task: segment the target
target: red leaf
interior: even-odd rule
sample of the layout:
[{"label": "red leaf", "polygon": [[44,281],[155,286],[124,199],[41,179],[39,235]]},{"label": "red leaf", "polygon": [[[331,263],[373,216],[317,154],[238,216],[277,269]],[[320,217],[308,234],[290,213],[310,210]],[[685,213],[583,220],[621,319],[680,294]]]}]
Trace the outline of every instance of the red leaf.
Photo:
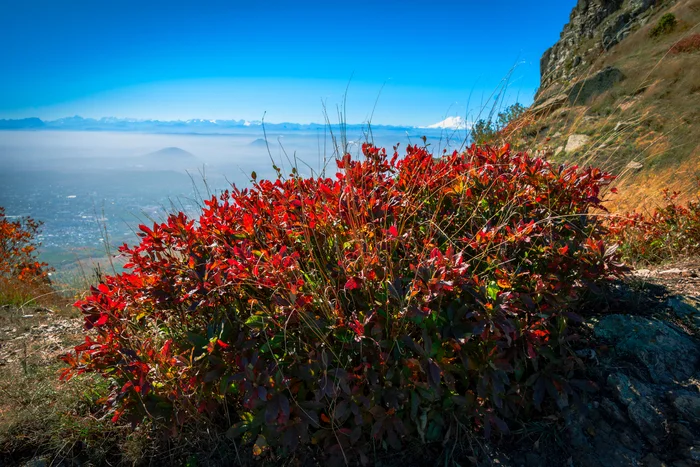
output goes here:
[{"label": "red leaf", "polygon": [[226,343],[221,340],[217,340],[216,342],[220,347],[224,348],[224,349],[229,347],[229,344]]},{"label": "red leaf", "polygon": [[348,280],[345,284],[344,288],[347,290],[352,290],[359,289],[361,284],[359,278],[354,277],[349,279]]},{"label": "red leaf", "polygon": [[249,233],[253,233],[254,220],[253,216],[249,213],[245,213],[244,215],[243,213],[243,226],[245,231]]}]

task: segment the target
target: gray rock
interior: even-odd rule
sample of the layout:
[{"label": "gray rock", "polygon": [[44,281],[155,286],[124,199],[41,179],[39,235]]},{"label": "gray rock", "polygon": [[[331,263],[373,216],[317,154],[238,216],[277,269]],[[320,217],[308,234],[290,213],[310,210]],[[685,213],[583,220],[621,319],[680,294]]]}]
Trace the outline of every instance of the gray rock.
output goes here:
[{"label": "gray rock", "polygon": [[666,418],[659,408],[651,404],[652,399],[643,399],[631,403],[628,407],[628,414],[630,419],[646,439],[654,445],[658,446],[662,444],[667,435]]},{"label": "gray rock", "polygon": [[700,427],[700,393],[688,391],[689,390],[679,390],[677,391],[672,391],[669,395],[671,402],[673,406],[685,420],[694,424]]},{"label": "gray rock", "polygon": [[631,422],[635,425],[645,438],[654,445],[660,445],[664,440],[667,434],[664,414],[659,405],[658,400],[659,394],[649,386],[636,379],[620,373],[613,373],[608,378],[608,385],[612,390],[614,396],[620,403],[627,407],[627,413]]},{"label": "gray rock", "polygon": [[700,300],[694,298],[683,296],[674,296],[676,297],[669,298],[666,304],[673,312],[675,315],[686,323],[696,332],[700,331]]},{"label": "gray rock", "polygon": [[[593,61],[598,53],[611,48],[623,40],[634,28],[644,24],[646,13],[658,0],[579,0],[576,6],[571,13],[569,23],[563,28],[559,41],[544,53],[540,61],[541,80],[538,98],[555,84],[571,78],[574,73],[580,73],[579,68],[584,70],[583,63]],[[592,38],[596,39],[593,47],[583,48]]]},{"label": "gray rock", "polygon": [[615,397],[620,403],[627,407],[632,403],[640,400],[650,398],[654,396],[654,392],[647,385],[636,379],[620,373],[610,374],[607,380],[608,385],[612,390]]},{"label": "gray rock", "polygon": [[674,422],[670,423],[669,427],[671,435],[675,443],[682,447],[684,446],[687,447],[693,444],[695,438],[693,434],[689,428],[685,424]]},{"label": "gray rock", "polygon": [[573,85],[568,94],[570,105],[584,105],[588,103],[592,97],[599,95],[613,87],[617,83],[624,79],[624,74],[617,68],[611,67],[607,67],[591,77],[580,81]]},{"label": "gray rock", "polygon": [[594,332],[597,337],[610,343],[616,353],[621,356],[639,360],[646,368],[653,382],[669,384],[687,379],[695,374],[700,358],[700,349],[694,340],[674,326],[654,319],[648,319],[640,316],[610,315],[602,319],[596,326]]},{"label": "gray rock", "polygon": [[614,420],[618,422],[623,423],[627,421],[627,419],[618,405],[614,402],[607,398],[603,398],[600,403],[600,407],[603,412],[608,416]]},{"label": "gray rock", "polygon": [[588,144],[590,141],[590,137],[586,135],[578,134],[574,134],[569,136],[565,149],[566,152],[569,153],[574,152]]},{"label": "gray rock", "polygon": [[642,460],[644,467],[665,467],[665,464],[662,462],[652,454],[648,454],[650,455],[645,456]]},{"label": "gray rock", "polygon": [[568,99],[568,95],[564,94],[560,94],[555,96],[535,103],[531,109],[531,112],[535,114],[540,114],[546,112],[551,112],[559,108],[565,104]]}]

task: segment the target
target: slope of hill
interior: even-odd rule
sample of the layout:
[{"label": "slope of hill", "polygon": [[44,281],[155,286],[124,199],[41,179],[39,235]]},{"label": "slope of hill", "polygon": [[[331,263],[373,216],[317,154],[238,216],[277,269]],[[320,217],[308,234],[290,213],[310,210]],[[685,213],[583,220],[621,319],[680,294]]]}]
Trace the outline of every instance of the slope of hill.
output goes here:
[{"label": "slope of hill", "polygon": [[202,165],[198,158],[191,153],[182,149],[175,147],[168,147],[145,155],[140,157],[136,160],[138,167],[148,169],[154,169],[173,170],[178,171],[196,168]]},{"label": "slope of hill", "polygon": [[624,189],[615,202],[617,208],[634,209],[652,207],[665,188],[682,192],[681,198],[697,197],[697,177],[700,173],[700,0],[579,0],[557,43],[544,54],[541,60],[541,84],[533,105],[523,118],[506,129],[506,135],[520,146],[563,161],[602,166],[619,174],[618,186]]}]

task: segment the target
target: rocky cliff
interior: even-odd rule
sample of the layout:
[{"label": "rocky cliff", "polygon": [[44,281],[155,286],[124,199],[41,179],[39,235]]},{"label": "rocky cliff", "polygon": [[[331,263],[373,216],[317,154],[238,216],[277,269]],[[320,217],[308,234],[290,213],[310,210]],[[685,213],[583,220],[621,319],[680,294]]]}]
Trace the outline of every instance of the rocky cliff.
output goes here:
[{"label": "rocky cliff", "polygon": [[569,23],[564,27],[559,41],[544,53],[541,59],[541,91],[558,80],[569,80],[577,75],[603,52],[608,50],[625,38],[633,28],[646,23],[654,7],[666,3],[661,0],[580,0],[571,13]]},{"label": "rocky cliff", "polygon": [[[505,136],[518,147],[567,162],[596,165],[619,174],[618,185],[623,195],[616,197],[617,208],[636,209],[653,205],[664,188],[681,191],[686,199],[699,195],[696,176],[700,176],[700,0],[579,0],[561,34],[559,41],[544,53],[541,59],[541,82],[533,105],[524,118],[507,128]],[[673,20],[659,34],[656,30],[670,16]]]}]

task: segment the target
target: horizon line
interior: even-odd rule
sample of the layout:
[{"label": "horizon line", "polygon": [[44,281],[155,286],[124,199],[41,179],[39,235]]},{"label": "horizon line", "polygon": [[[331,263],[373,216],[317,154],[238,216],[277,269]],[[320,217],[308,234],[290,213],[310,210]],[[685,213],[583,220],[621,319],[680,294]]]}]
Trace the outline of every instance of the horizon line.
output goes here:
[{"label": "horizon line", "polygon": [[[438,122],[429,125],[421,126],[405,124],[387,124],[367,122],[352,123],[348,122],[342,122],[334,123],[280,121],[281,122],[266,122],[263,120],[251,120],[240,118],[223,118],[209,119],[203,118],[175,119],[162,120],[155,118],[140,118],[126,117],[104,116],[98,118],[94,117],[86,117],[76,114],[53,119],[43,118],[36,116],[9,118],[0,118],[0,122],[18,122],[30,120],[37,120],[43,123],[54,123],[63,120],[76,119],[106,123],[112,120],[116,122],[135,123],[209,123],[215,125],[221,123],[236,123],[242,126],[249,126],[280,125],[288,124],[304,126],[311,126],[315,125],[320,126],[358,126],[404,128],[427,129],[439,129],[467,130],[475,122],[465,119],[460,115],[448,116]],[[453,121],[457,121],[460,125],[460,128],[446,127],[442,127],[438,125]]]}]

